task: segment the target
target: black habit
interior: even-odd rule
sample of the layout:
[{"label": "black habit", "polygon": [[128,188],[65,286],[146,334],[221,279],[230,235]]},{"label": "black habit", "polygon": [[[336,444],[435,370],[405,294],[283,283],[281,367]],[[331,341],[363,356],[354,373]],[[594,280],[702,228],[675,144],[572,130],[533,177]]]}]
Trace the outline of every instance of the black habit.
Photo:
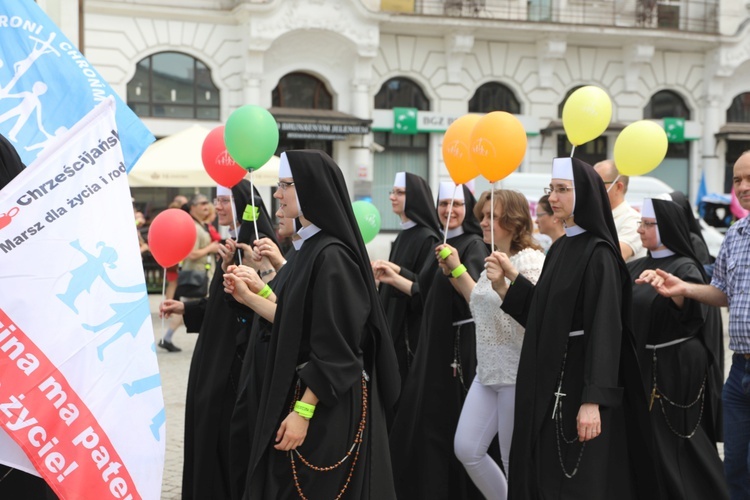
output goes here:
[{"label": "black habit", "polygon": [[[385,411],[395,403],[400,387],[395,356],[385,317],[377,295],[367,253],[355,220],[342,174],[331,158],[321,151],[286,151],[298,200],[305,218],[321,230],[305,240],[291,265],[290,276],[278,299],[250,457],[244,499],[299,499],[298,487],[309,498],[334,498],[346,487],[344,498],[383,500],[395,498],[385,424]],[[303,444],[294,452],[280,452],[273,447],[278,428],[308,386],[319,400]],[[332,466],[346,457],[338,467],[326,472],[313,470],[302,462],[302,457],[316,467]],[[362,442],[353,447],[364,414]],[[298,478],[295,484],[293,464]],[[368,394],[363,399],[363,387]]]},{"label": "black habit", "polygon": [[[405,215],[417,225],[401,231],[393,243],[388,260],[401,267],[403,276],[410,270],[419,270],[425,262],[434,258],[433,251],[440,238],[439,222],[434,208],[431,191],[428,184],[420,177],[407,172],[405,175],[406,183]],[[386,314],[397,357],[402,386],[405,384],[414,353],[416,350],[422,317],[423,302],[420,294],[410,296],[387,284],[382,283],[379,288],[379,296]]]},{"label": "black habit", "polygon": [[[501,308],[526,328],[520,360],[516,388],[515,422],[510,456],[509,499],[657,499],[660,495],[653,458],[652,440],[631,325],[631,289],[629,275],[621,256],[613,220],[602,180],[590,166],[573,157],[572,162],[575,193],[575,223],[586,232],[560,238],[550,248],[536,287],[520,274],[510,287]],[[601,434],[583,446],[578,442],[576,419],[581,403],[598,403],[601,419]],[[561,376],[563,398],[553,420],[553,413]]]},{"label": "black habit", "polygon": [[[262,388],[273,324],[248,308],[243,314],[252,324],[239,378],[239,386],[230,428],[230,469],[232,492],[232,498],[239,499],[244,494],[249,458]],[[292,249],[285,255],[287,262],[277,273],[273,280],[268,283],[276,295],[280,295],[284,285],[289,277],[296,251]]]},{"label": "black habit", "polygon": [[[449,280],[437,267],[434,252],[421,274],[428,273],[432,275],[432,282],[426,295],[423,319],[418,347],[390,434],[391,451],[397,495],[402,499],[480,499],[481,495],[454,454],[453,441],[458,421],[467,392],[474,378],[476,369],[476,354],[474,325],[468,303],[454,288]],[[484,260],[490,253],[481,236],[481,230],[473,214],[475,199],[464,186],[466,214],[462,234],[446,240],[456,250],[471,277],[476,281],[484,268]]]},{"label": "black habit", "polygon": [[[717,344],[712,337],[721,335],[721,330],[708,328],[705,320],[711,307],[686,298],[682,308],[677,308],[672,299],[661,296],[650,285],[633,285],[634,329],[641,344],[639,348],[643,381],[651,408],[650,414],[661,474],[668,498],[673,500],[728,499],[729,495],[720,458],[715,443],[714,406],[720,403],[713,379],[716,353],[709,347]],[[644,270],[661,269],[687,282],[705,284],[706,278],[701,264],[693,252],[688,229],[677,205],[664,200],[652,200],[662,243],[675,254],[668,256],[660,255],[658,251],[628,264],[632,280],[637,279]]]},{"label": "black habit", "polygon": [[[223,289],[223,274],[219,268],[214,274],[210,285],[208,298],[186,304],[184,320],[188,332],[200,332],[192,357],[188,378],[185,415],[184,458],[182,481],[182,499],[230,498],[230,458],[229,451],[230,423],[237,393],[237,388],[251,317],[242,317],[237,314],[239,306]],[[232,189],[238,220],[242,220],[243,213],[252,196],[249,182],[243,180]],[[261,214],[257,222],[260,237],[269,237],[275,240],[275,235],[267,213],[259,196],[255,196],[255,203]],[[240,242],[251,243],[242,239],[244,232],[245,238],[254,237],[254,231],[243,231],[242,226],[253,225],[252,221],[245,221],[240,228]]]}]

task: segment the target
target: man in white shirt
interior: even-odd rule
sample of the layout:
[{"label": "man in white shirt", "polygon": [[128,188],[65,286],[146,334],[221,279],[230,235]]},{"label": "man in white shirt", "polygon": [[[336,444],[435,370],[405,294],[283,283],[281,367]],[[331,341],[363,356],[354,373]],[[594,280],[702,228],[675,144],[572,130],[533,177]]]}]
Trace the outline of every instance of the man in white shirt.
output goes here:
[{"label": "man in white shirt", "polygon": [[646,256],[646,250],[642,245],[638,231],[638,222],[641,218],[640,214],[625,201],[625,196],[628,187],[629,177],[619,173],[613,160],[604,160],[594,165],[595,170],[603,180],[607,191],[618,236],[622,257],[626,262]]}]

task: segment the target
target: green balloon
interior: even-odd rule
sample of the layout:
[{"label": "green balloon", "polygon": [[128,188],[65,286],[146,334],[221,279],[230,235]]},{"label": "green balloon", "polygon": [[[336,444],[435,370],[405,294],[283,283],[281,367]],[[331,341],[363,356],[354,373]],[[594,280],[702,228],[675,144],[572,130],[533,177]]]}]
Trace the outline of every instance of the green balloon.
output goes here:
[{"label": "green balloon", "polygon": [[232,112],[226,123],[224,133],[224,139],[227,151],[235,162],[247,170],[256,170],[263,166],[274,154],[278,146],[279,138],[278,126],[273,116],[264,108],[254,105],[245,105]]},{"label": "green balloon", "polygon": [[381,217],[377,208],[371,203],[360,200],[352,203],[352,208],[360,230],[363,239],[366,244],[372,241],[379,232],[381,227]]}]

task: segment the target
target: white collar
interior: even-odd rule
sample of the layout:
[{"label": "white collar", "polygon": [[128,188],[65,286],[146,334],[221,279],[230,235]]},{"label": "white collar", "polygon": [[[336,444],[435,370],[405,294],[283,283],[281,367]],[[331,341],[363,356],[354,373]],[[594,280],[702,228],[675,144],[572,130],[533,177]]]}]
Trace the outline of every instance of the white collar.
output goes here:
[{"label": "white collar", "polygon": [[400,223],[402,231],[403,230],[410,229],[418,225],[417,224],[417,223],[411,220],[407,220],[406,222],[402,222]]},{"label": "white collar", "polygon": [[449,229],[447,232],[447,237],[448,239],[456,237],[461,235],[464,234],[464,230],[463,226],[459,226],[459,227],[453,229]]},{"label": "white collar", "polygon": [[580,226],[576,225],[577,226],[569,227],[565,227],[564,229],[567,237],[573,237],[582,234],[586,232],[586,230]]},{"label": "white collar", "polygon": [[311,223],[311,224],[298,230],[297,235],[301,238],[292,242],[296,250],[300,249],[305,241],[316,234],[322,230],[315,225]]},{"label": "white collar", "polygon": [[669,257],[676,254],[674,252],[667,248],[665,248],[660,250],[649,251],[651,257],[655,259],[659,259]]}]

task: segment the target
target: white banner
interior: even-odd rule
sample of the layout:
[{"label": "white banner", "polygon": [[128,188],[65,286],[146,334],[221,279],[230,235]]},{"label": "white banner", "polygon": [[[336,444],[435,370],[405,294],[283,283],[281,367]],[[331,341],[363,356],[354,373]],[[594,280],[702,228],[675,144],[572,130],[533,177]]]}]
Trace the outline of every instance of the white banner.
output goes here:
[{"label": "white banner", "polygon": [[164,458],[165,414],[148,301],[126,173],[114,114],[115,102],[109,97],[69,130],[64,139],[47,151],[0,192],[0,429],[0,463],[41,475],[62,499],[157,499],[160,495]]}]

